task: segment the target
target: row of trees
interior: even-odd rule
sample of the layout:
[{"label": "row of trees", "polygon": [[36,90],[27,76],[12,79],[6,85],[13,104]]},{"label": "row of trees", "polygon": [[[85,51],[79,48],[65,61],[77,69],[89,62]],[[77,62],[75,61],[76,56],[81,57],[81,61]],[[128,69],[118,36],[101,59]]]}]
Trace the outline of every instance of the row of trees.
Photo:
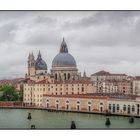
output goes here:
[{"label": "row of trees", "polygon": [[2,93],[0,97],[0,101],[22,101],[23,99],[23,91],[19,91],[21,92],[17,93],[14,86],[6,85],[2,87],[1,90]]}]

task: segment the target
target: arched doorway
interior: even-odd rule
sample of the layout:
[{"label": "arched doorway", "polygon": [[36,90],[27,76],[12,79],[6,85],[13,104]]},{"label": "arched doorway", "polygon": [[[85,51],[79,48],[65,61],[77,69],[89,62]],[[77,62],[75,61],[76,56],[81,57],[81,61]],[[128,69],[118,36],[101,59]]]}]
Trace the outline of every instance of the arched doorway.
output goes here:
[{"label": "arched doorway", "polygon": [[77,105],[77,109],[79,112],[80,107],[81,106]]},{"label": "arched doorway", "polygon": [[69,105],[67,103],[66,107],[68,111],[69,109]]},{"label": "arched doorway", "polygon": [[49,108],[49,103],[47,103],[47,108]]},{"label": "arched doorway", "polygon": [[69,110],[69,100],[67,100],[66,103],[66,109]]},{"label": "arched doorway", "polygon": [[91,106],[88,106],[88,111],[91,111]]},{"label": "arched doorway", "polygon": [[59,107],[59,105],[57,103],[56,106],[57,110]]},{"label": "arched doorway", "polygon": [[103,112],[103,107],[101,105],[100,110],[100,112]]}]

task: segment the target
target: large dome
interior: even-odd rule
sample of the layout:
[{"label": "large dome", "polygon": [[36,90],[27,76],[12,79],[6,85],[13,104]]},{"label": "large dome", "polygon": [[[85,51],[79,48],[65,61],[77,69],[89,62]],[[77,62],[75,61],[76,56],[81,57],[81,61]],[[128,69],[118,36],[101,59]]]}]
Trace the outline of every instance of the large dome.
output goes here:
[{"label": "large dome", "polygon": [[67,53],[59,53],[59,54],[54,57],[56,58],[54,58],[52,63],[52,67],[76,67],[76,62],[74,58],[71,54]]},{"label": "large dome", "polygon": [[76,67],[76,62],[74,58],[71,54],[68,53],[68,50],[66,42],[63,40],[65,39],[63,39],[60,49],[60,50],[59,54],[56,55],[52,62],[52,67]]},{"label": "large dome", "polygon": [[42,59],[40,52],[40,50],[38,56],[38,57],[35,63],[35,69],[38,70],[47,70],[47,66],[46,62]]}]

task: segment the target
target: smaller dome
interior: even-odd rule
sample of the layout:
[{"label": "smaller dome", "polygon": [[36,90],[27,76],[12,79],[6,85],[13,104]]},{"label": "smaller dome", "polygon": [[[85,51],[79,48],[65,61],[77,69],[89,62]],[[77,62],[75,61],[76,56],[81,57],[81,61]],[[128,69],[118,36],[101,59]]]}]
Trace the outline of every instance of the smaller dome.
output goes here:
[{"label": "smaller dome", "polygon": [[35,69],[38,70],[47,70],[47,66],[46,62],[42,59],[40,51],[39,52],[38,57],[35,63]]}]

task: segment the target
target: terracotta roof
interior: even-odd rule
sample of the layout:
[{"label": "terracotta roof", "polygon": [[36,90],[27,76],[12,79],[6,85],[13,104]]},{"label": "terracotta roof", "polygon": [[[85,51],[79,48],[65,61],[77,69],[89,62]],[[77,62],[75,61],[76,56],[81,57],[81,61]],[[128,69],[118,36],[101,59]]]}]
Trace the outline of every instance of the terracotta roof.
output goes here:
[{"label": "terracotta roof", "polygon": [[133,79],[136,80],[140,80],[140,76],[137,76]]},{"label": "terracotta roof", "polygon": [[125,82],[129,83],[132,81],[124,79],[122,80],[111,79],[107,79],[102,82],[104,82],[117,83],[127,83]]},{"label": "terracotta roof", "polygon": [[30,84],[35,84],[36,82],[35,81],[28,78],[27,77],[24,81],[25,83]]},{"label": "terracotta roof", "polygon": [[46,84],[47,83],[46,80],[42,80],[42,81],[37,82],[34,84]]},{"label": "terracotta roof", "polygon": [[97,72],[93,74],[92,75],[92,76],[96,75],[99,76],[106,75],[110,75],[110,73],[103,70],[98,72]]},{"label": "terracotta roof", "polygon": [[125,74],[114,74],[107,72],[103,70],[98,72],[97,72],[91,75],[92,76],[128,76]]},{"label": "terracotta roof", "polygon": [[89,80],[69,80],[65,81],[54,81],[54,84],[92,84],[93,82]]},{"label": "terracotta roof", "polygon": [[[90,84],[94,83],[88,80],[75,80],[73,81],[53,81],[55,82],[51,84]],[[26,81],[26,83],[31,84],[45,84],[50,83],[45,81],[47,80],[41,80],[43,81],[35,82],[34,80],[30,80],[30,79]]]}]

